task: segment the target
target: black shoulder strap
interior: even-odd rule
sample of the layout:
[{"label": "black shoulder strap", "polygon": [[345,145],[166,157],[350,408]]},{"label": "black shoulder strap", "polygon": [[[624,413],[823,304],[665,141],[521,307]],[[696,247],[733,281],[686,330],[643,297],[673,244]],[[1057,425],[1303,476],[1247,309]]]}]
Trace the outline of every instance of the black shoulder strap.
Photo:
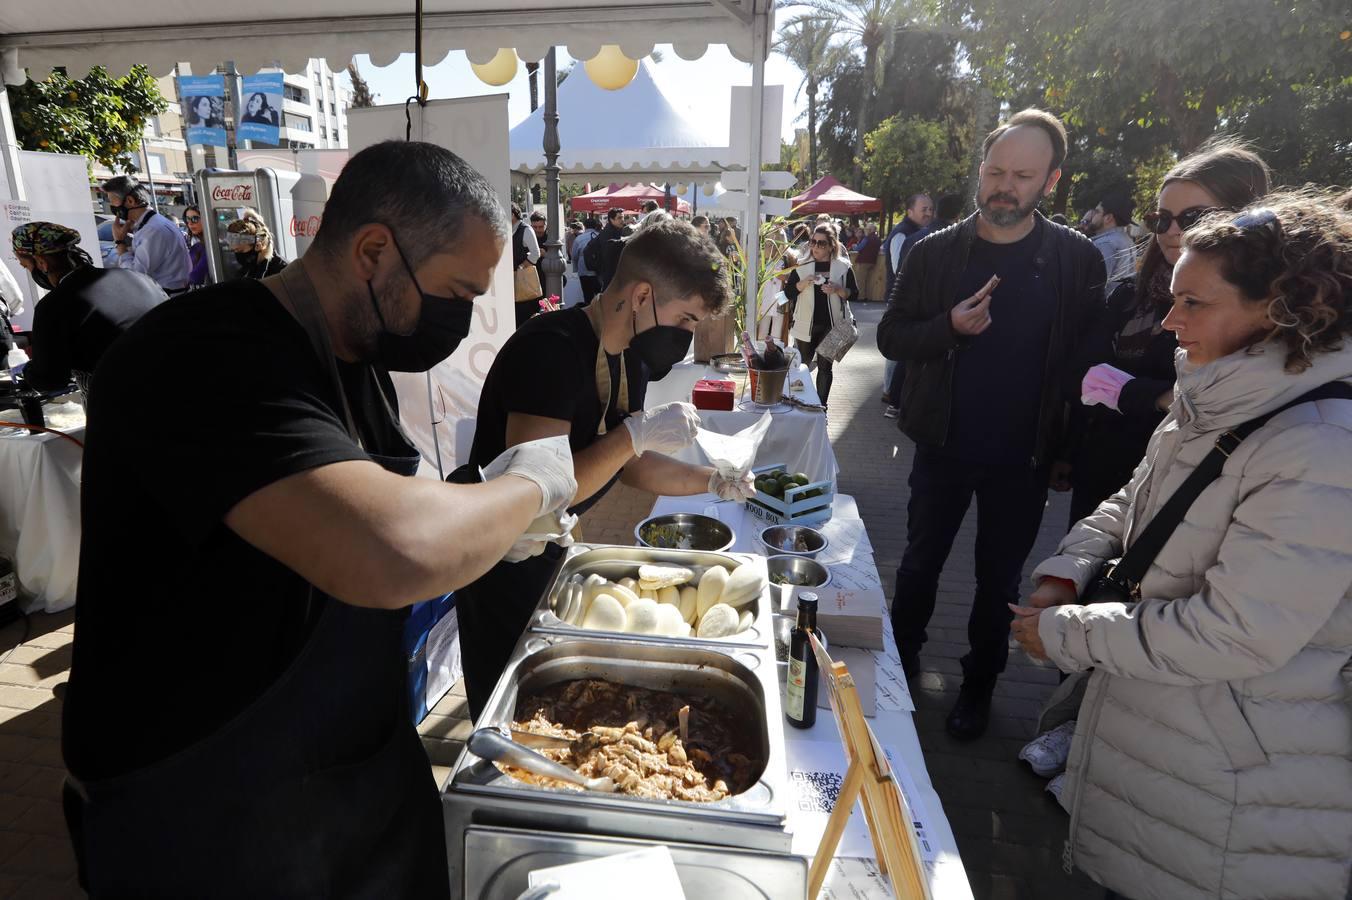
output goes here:
[{"label": "black shoulder strap", "polygon": [[1325,384],[1270,412],[1225,432],[1217,438],[1215,447],[1198,465],[1193,472],[1163,506],[1112,570],[1110,576],[1112,580],[1135,594],[1144,575],[1194,502],[1211,482],[1219,476],[1227,459],[1247,437],[1281,412],[1301,404],[1327,399],[1352,399],[1352,385],[1340,381]]}]

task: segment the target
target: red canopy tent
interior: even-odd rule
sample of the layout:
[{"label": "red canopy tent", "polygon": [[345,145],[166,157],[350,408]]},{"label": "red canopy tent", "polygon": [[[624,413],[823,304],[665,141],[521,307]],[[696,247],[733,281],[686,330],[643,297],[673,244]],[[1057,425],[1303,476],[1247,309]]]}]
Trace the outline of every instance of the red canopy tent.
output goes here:
[{"label": "red canopy tent", "polygon": [[[665,193],[661,188],[646,184],[629,184],[613,185],[574,197],[570,202],[570,209],[575,212],[605,212],[613,207],[636,211],[640,210],[643,202],[647,200],[656,201],[660,208],[664,205]],[[670,210],[688,214],[691,206],[685,201],[678,199],[673,190]]]},{"label": "red canopy tent", "polygon": [[881,203],[878,199],[861,194],[847,188],[831,175],[825,175],[801,194],[790,200],[794,215],[825,213],[830,214],[851,214],[881,211]]}]

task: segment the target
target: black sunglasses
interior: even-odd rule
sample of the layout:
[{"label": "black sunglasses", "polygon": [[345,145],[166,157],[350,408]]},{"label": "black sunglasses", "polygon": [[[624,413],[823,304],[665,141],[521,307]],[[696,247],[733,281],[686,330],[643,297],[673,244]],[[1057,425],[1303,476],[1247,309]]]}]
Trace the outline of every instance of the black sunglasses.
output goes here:
[{"label": "black sunglasses", "polygon": [[1180,231],[1186,231],[1197,223],[1201,218],[1219,209],[1212,207],[1191,207],[1177,214],[1172,213],[1168,210],[1156,210],[1145,213],[1142,217],[1143,223],[1148,230],[1157,235],[1165,234],[1174,222],[1178,223]]},{"label": "black sunglasses", "polygon": [[202,217],[198,216],[186,216],[184,221],[191,223],[200,222]]},{"label": "black sunglasses", "polygon": [[818,247],[830,247],[832,243],[828,240],[822,240],[814,239],[810,241],[811,246]]}]

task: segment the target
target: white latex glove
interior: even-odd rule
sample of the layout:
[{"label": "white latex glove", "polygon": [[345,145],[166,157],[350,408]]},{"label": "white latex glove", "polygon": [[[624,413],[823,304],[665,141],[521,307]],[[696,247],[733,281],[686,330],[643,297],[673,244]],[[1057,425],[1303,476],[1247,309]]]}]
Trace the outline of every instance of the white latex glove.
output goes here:
[{"label": "white latex glove", "polygon": [[512,475],[530,480],[542,490],[542,500],[536,517],[562,509],[571,502],[577,490],[573,467],[572,453],[566,435],[527,441],[509,448],[480,471],[484,482],[505,475]]},{"label": "white latex glove", "polygon": [[636,413],[624,420],[624,424],[629,431],[635,455],[640,457],[648,450],[671,455],[689,446],[694,442],[699,424],[698,411],[689,402],[675,401],[652,409]]},{"label": "white latex glove", "polygon": [[1123,387],[1135,377],[1108,364],[1098,364],[1089,369],[1082,382],[1082,403],[1086,406],[1100,404],[1119,412],[1118,404]]},{"label": "white latex glove", "polygon": [[539,516],[529,527],[528,532],[520,537],[504,557],[504,561],[512,563],[518,562],[541,554],[549,543],[555,543],[561,546],[568,546],[574,543],[571,533],[579,518],[563,510]]},{"label": "white latex glove", "polygon": [[731,500],[742,501],[753,497],[755,493],[755,477],[752,473],[747,472],[729,477],[716,470],[711,475],[708,486],[709,491],[715,494],[722,500]]}]

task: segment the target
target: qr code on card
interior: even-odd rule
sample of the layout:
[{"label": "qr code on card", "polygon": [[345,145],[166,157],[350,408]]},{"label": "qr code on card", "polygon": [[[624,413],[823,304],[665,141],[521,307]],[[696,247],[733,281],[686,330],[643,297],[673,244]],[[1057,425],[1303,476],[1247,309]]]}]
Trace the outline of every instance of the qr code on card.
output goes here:
[{"label": "qr code on card", "polygon": [[798,809],[805,812],[828,813],[832,811],[839,796],[843,785],[843,776],[838,772],[790,770],[790,777],[797,793],[797,801]]}]

